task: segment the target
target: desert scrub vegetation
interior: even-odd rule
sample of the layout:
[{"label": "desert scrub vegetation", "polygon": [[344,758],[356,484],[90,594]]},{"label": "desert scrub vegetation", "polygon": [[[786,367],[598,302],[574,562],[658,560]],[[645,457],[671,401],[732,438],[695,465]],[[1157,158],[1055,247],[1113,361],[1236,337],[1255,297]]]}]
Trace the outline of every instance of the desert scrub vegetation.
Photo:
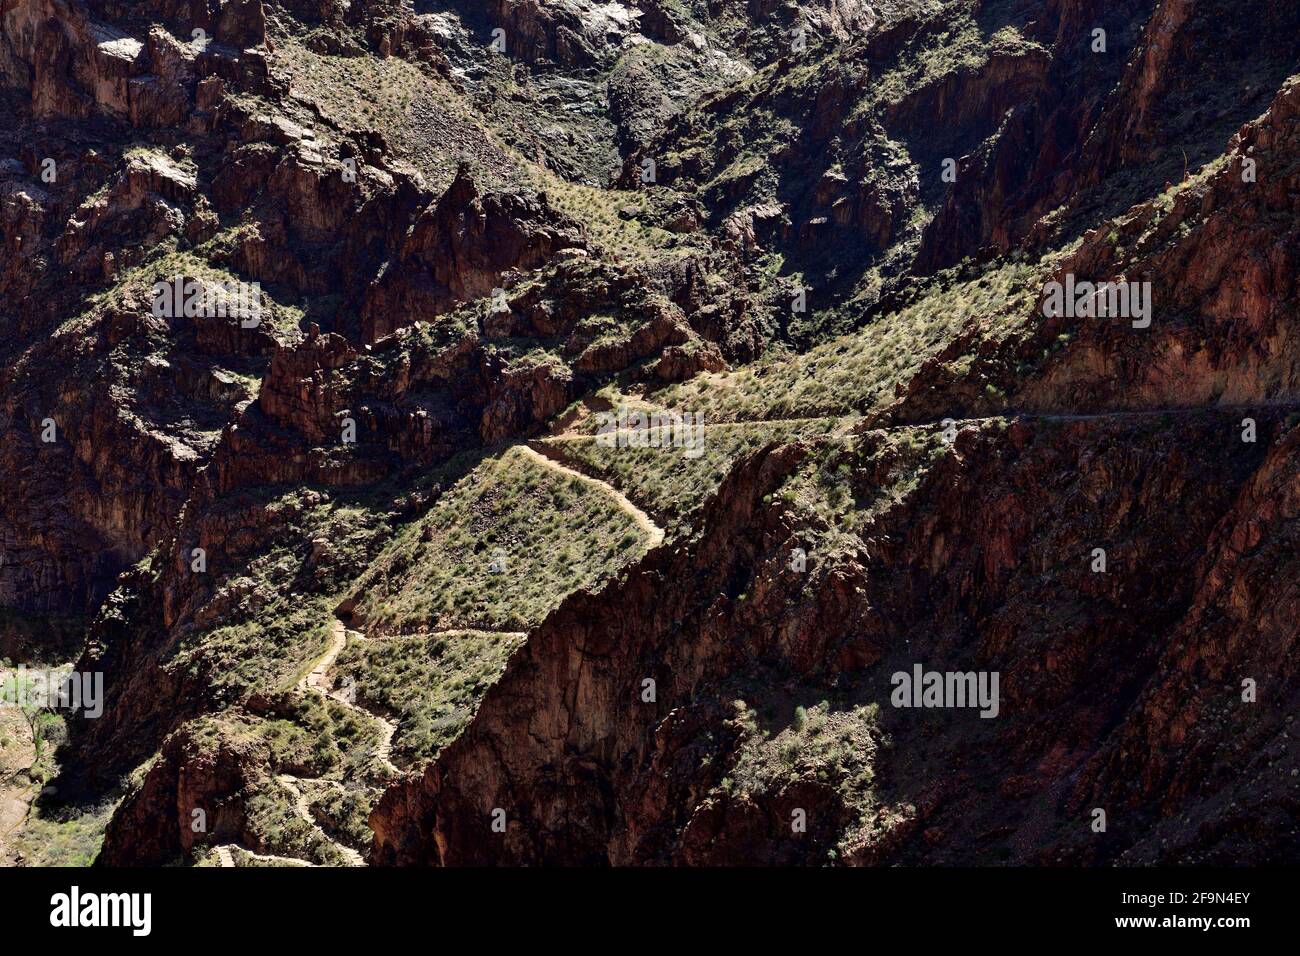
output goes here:
[{"label": "desert scrub vegetation", "polygon": [[949,452],[941,427],[929,425],[876,430],[853,436],[842,442],[822,444],[783,484],[775,494],[785,504],[814,519],[812,534],[819,551],[835,550],[832,540],[864,535],[875,520],[893,508],[901,505],[915,492],[932,466]]},{"label": "desert scrub vegetation", "polygon": [[641,221],[640,217],[648,213],[649,203],[647,196],[641,192],[598,188],[566,180],[541,167],[528,167],[527,182],[534,190],[544,193],[553,207],[581,224],[594,250],[604,258],[619,262],[638,262],[666,249],[675,243],[677,238],[673,233]]},{"label": "desert scrub vegetation", "polygon": [[65,716],[51,706],[46,706],[62,679],[71,672],[71,665],[64,664],[50,669],[48,679],[32,671],[23,671],[0,668],[0,690],[4,694],[0,704],[0,770],[3,786],[28,785],[40,790],[56,773],[55,751],[68,738]]},{"label": "desert scrub vegetation", "polygon": [[347,864],[346,856],[317,827],[299,816],[294,806],[294,796],[282,783],[268,777],[252,787],[246,801],[247,827],[267,853],[303,859],[323,866],[342,866]]},{"label": "desert scrub vegetation", "polygon": [[500,141],[481,116],[450,83],[432,71],[399,57],[378,57],[356,50],[356,55],[317,54],[292,34],[281,34],[270,58],[272,70],[291,82],[295,96],[313,103],[329,125],[345,133],[371,129],[378,130],[401,157],[418,167],[435,193],[451,184],[460,161],[470,161],[481,181],[493,188],[521,180],[526,162]]},{"label": "desert scrub vegetation", "polygon": [[[303,804],[327,834],[355,848],[369,842],[369,832],[364,823],[375,798],[392,774],[377,763],[379,725],[374,720],[341,703],[312,692],[297,691],[258,699],[259,714],[237,709],[199,718],[186,725],[194,754],[228,749],[243,754],[259,771],[257,784],[243,796],[249,831],[267,852],[325,863],[335,859],[338,852],[297,812],[295,788],[301,792]],[[294,781],[279,779],[288,774]]]},{"label": "desert scrub vegetation", "polygon": [[[49,866],[88,866],[98,853],[107,823],[117,800],[107,798],[94,806],[61,806],[41,791],[58,775],[57,747],[67,739],[65,723],[62,715],[25,698],[35,689],[30,676],[6,669],[0,671],[7,703],[0,706],[0,838],[0,858],[7,866],[20,859],[26,865]],[[66,665],[56,670],[67,673]]]},{"label": "desert scrub vegetation", "polygon": [[1184,194],[1198,195],[1230,166],[1229,154],[1224,154],[1215,158],[1187,177],[1169,186],[1149,201],[1144,208],[1131,211],[1119,221],[1136,221],[1141,227],[1140,233],[1131,239],[1129,249],[1119,247],[1119,233],[1115,230],[1116,259],[1121,262],[1154,255],[1186,236],[1190,224],[1197,224],[1204,214],[1197,206],[1195,201],[1186,204],[1177,221],[1177,229],[1170,229],[1166,222],[1174,212],[1180,197]]},{"label": "desert scrub vegetation", "polygon": [[776,732],[748,701],[735,699],[730,724],[741,734],[734,762],[719,788],[724,792],[751,796],[774,795],[793,781],[817,782],[837,790],[849,811],[866,818],[878,803],[874,785],[877,754],[889,741],[879,725],[879,704],[873,703],[838,710],[825,699],[811,706],[796,705],[787,724]]},{"label": "desert scrub vegetation", "polygon": [[368,849],[374,835],[368,824],[369,815],[383,792],[382,788],[333,783],[322,787],[317,787],[312,799],[312,809],[326,830],[336,839],[364,854]]},{"label": "desert scrub vegetation", "polygon": [[286,34],[277,44],[271,58],[273,68],[282,67],[290,73],[295,91],[315,101],[327,117],[345,127],[372,127],[387,130],[399,127],[421,88],[434,82],[411,63],[396,57],[381,58],[368,55],[342,56],[316,53],[291,36]]},{"label": "desert scrub vegetation", "polygon": [[[256,526],[230,535],[222,544],[230,553],[209,553],[209,571],[220,580],[211,602],[224,608],[213,625],[188,633],[165,668],[174,672],[205,675],[215,699],[233,702],[254,691],[273,692],[291,689],[328,647],[331,614],[345,587],[365,565],[380,534],[388,528],[384,493],[377,491],[370,497],[331,497],[322,490],[302,489],[289,492],[263,492],[247,505],[257,514]],[[153,564],[156,569],[164,559],[155,554]]]},{"label": "desert scrub vegetation", "polygon": [[571,591],[595,586],[643,551],[645,543],[633,518],[607,493],[532,460],[521,448],[510,448],[495,457],[486,459],[441,496],[424,516],[403,529],[364,574],[356,591],[356,612],[369,630],[383,634],[414,633],[455,628],[524,629],[537,623]]},{"label": "desert scrub vegetation", "polygon": [[894,62],[870,86],[870,95],[857,106],[855,116],[881,105],[897,104],[909,95],[954,72],[978,69],[988,62],[990,46],[1011,54],[1035,45],[1026,40],[1012,27],[1003,28],[991,37],[985,37],[980,27],[970,15],[959,9],[943,25],[943,29],[921,31],[907,45]]},{"label": "desert scrub vegetation", "polygon": [[714,492],[738,459],[770,443],[780,444],[830,434],[841,424],[834,419],[778,422],[709,424],[706,417],[703,454],[696,458],[687,458],[682,449],[643,447],[610,448],[599,445],[593,437],[556,438],[542,441],[585,473],[599,477],[616,487],[644,509],[673,523],[680,522]]},{"label": "desert scrub vegetation", "polygon": [[453,631],[435,635],[389,638],[351,642],[337,661],[341,677],[352,680],[359,704],[378,713],[392,715],[398,728],[393,741],[393,761],[402,766],[415,766],[432,759],[461,732],[474,713],[484,693],[499,678],[512,651],[524,641],[519,634],[479,631]]},{"label": "desert scrub vegetation", "polygon": [[376,723],[337,701],[314,693],[288,693],[271,699],[272,713],[227,731],[241,737],[257,739],[267,747],[270,766],[274,771],[318,778],[358,777],[368,771],[379,744],[379,730]]},{"label": "desert scrub vegetation", "polygon": [[27,866],[85,867],[91,865],[99,854],[108,824],[117,805],[117,800],[112,798],[89,808],[77,807],[46,809],[37,804],[21,827],[9,836],[13,853],[21,855]]},{"label": "desert scrub vegetation", "polygon": [[[140,260],[115,274],[112,285],[83,299],[75,314],[63,321],[55,331],[55,335],[84,335],[103,313],[121,310],[131,301],[133,308],[149,310],[153,302],[153,284],[180,276],[197,279],[212,285],[243,282],[243,278],[220,263],[244,237],[253,234],[254,226],[241,226],[226,230],[199,246],[181,249],[179,240],[173,236],[146,250]],[[279,302],[263,287],[259,330],[281,335],[296,333],[304,311],[298,306]],[[170,338],[154,333],[154,339],[159,346],[172,346]],[[197,320],[182,317],[172,321],[193,323]],[[237,322],[236,318],[207,320]]]},{"label": "desert scrub vegetation", "polygon": [[707,421],[744,421],[865,414],[887,405],[893,399],[895,386],[911,377],[929,357],[941,352],[969,325],[1004,334],[1028,320],[1041,287],[1039,267],[1009,260],[976,277],[956,282],[949,273],[907,305],[891,313],[883,314],[856,332],[827,341],[801,354],[775,349],[755,363],[731,373],[701,376],[659,393],[655,398],[666,407],[704,411]]},{"label": "desert scrub vegetation", "polygon": [[248,594],[256,594],[267,601],[245,620],[221,626],[185,641],[181,651],[171,663],[174,668],[206,673],[213,682],[213,691],[232,700],[255,689],[292,686],[300,672],[310,671],[310,663],[328,647],[330,602],[320,597],[290,598],[286,589],[293,572],[292,557],[284,552],[273,552],[256,561],[255,565],[266,561],[270,568],[254,567],[255,572],[265,571],[278,588],[274,591],[257,591],[247,579],[236,579],[233,588]]}]

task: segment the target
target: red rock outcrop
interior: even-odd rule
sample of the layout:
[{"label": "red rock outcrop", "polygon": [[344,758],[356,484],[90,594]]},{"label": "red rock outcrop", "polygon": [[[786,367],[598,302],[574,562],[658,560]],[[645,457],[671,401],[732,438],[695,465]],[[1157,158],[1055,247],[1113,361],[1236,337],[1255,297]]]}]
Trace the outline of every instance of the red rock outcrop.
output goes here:
[{"label": "red rock outcrop", "polygon": [[[528,636],[463,733],[420,773],[391,787],[373,814],[373,861],[386,864],[786,864],[1295,862],[1294,704],[1300,376],[1296,284],[1300,92],[1295,5],[1147,0],[922,5],[731,0],[705,5],[512,0],[419,13],[397,0],[0,0],[0,101],[14,121],[0,136],[0,297],[11,303],[0,370],[0,644],[26,654],[37,641],[66,651],[66,621],[95,614],[81,665],[105,673],[110,694],[102,720],[73,722],[64,778],[97,797],[153,756],[109,825],[102,862],[168,864],[224,839],[262,850],[247,801],[272,771],[267,746],[202,726],[246,718],[302,665],[338,597],[478,452],[531,437],[572,404],[578,421],[608,384],[654,399],[657,387],[907,314],[895,346],[933,352],[853,429],[742,455],[683,531],[593,592],[574,593]],[[1052,277],[1150,282],[1152,324],[983,313],[937,346],[934,317],[892,308],[996,258],[1016,283],[1045,250],[1055,256]],[[890,707],[889,675],[916,664],[1001,674],[1000,719]],[[152,283],[172,278],[262,284],[263,322],[155,313]],[[855,769],[787,760],[774,741],[822,701],[830,718],[863,722],[847,745]],[[621,161],[624,196],[583,223],[564,179],[594,182]],[[380,89],[338,89],[360,64],[384,75]],[[934,422],[980,415],[939,447]],[[1108,839],[1089,838],[1088,811],[1110,811]],[[790,313],[788,289],[811,289],[812,314]],[[493,26],[505,29],[506,58],[482,49]],[[188,828],[194,808],[210,814],[205,838]]]},{"label": "red rock outcrop", "polygon": [[[784,567],[789,549],[808,533],[763,497],[803,456],[796,447],[760,453],[732,473],[705,511],[700,541],[656,553],[598,595],[575,595],[533,634],[484,701],[468,730],[417,780],[391,789],[374,814],[374,862],[398,864],[811,863],[840,842],[850,862],[971,862],[1003,845],[1012,859],[1053,860],[1085,841],[1087,814],[1077,809],[1077,829],[1055,815],[1050,836],[1038,811],[1065,797],[1061,788],[1095,753],[1124,752],[1135,762],[1154,752],[1107,741],[1107,731],[1157,670],[1161,648],[1178,648],[1199,576],[1180,573],[1231,514],[1240,491],[1272,484],[1295,462],[1296,434],[1274,417],[1263,427],[1276,449],[1223,454],[1240,443],[1230,415],[1212,414],[1179,418],[1017,423],[1004,433],[965,431],[916,492],[870,528],[870,553],[828,560],[804,581]],[[878,704],[891,745],[876,767],[876,784],[889,825],[861,827],[833,786],[794,774],[782,789],[735,797],[716,788],[736,758],[737,737],[721,704],[729,686],[753,690],[771,675]],[[986,668],[1002,672],[1000,719],[944,718],[941,743],[927,717],[889,708],[889,674],[916,661],[935,667]],[[1222,625],[1233,641],[1248,641],[1260,622],[1287,620],[1285,591],[1259,591],[1255,610]],[[976,834],[1011,822],[996,844],[942,839],[940,833]],[[804,808],[811,821],[806,835],[789,832],[790,807]],[[1105,575],[1091,573],[1092,548],[1104,544],[1112,561]],[[658,700],[648,705],[638,696],[645,677],[656,679]],[[506,833],[490,830],[495,808],[506,810]],[[994,805],[979,796],[992,787],[1011,799]],[[1267,645],[1285,654],[1288,639],[1281,630]],[[1174,795],[1161,812],[1170,817],[1184,807]],[[1178,514],[1164,511],[1168,499],[1185,502]],[[1131,766],[1107,779],[1136,780]],[[1275,727],[1283,704],[1267,707]],[[1190,433],[1196,453],[1180,450]]]},{"label": "red rock outcrop", "polygon": [[255,851],[264,849],[248,825],[245,796],[257,783],[266,783],[269,754],[264,742],[210,731],[206,737],[186,730],[170,737],[141,787],[113,818],[104,837],[104,848],[96,862],[102,866],[129,865],[161,866],[205,845],[236,843]]},{"label": "red rock outcrop", "polygon": [[468,169],[462,166],[445,194],[421,214],[392,266],[368,292],[362,309],[364,338],[370,342],[418,320],[428,321],[462,303],[491,295],[508,270],[534,270],[565,249],[581,249],[585,245],[577,226],[550,208],[544,195],[532,196],[505,194],[481,195]]}]

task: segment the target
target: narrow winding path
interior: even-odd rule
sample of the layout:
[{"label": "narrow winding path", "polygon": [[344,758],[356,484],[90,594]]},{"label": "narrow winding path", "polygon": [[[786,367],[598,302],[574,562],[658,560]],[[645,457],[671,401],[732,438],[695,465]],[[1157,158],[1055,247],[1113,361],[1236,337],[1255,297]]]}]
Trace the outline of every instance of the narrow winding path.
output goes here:
[{"label": "narrow winding path", "polygon": [[571,467],[563,461],[558,450],[544,445],[525,444],[520,446],[524,453],[544,467],[580,481],[603,492],[614,499],[633,519],[647,537],[648,549],[656,548],[663,542],[665,534],[663,529],[620,491],[605,481],[587,475]]},{"label": "narrow winding path", "polygon": [[341,621],[336,620],[331,624],[330,643],[325,653],[305,676],[298,681],[298,688],[305,691],[314,691],[356,711],[364,717],[380,725],[380,740],[375,753],[391,772],[398,775],[402,773],[391,761],[392,742],[397,728],[393,722],[356,704],[352,693],[333,687],[329,674],[346,645],[349,635],[365,642],[370,639],[359,632],[347,629]]},{"label": "narrow winding path", "polygon": [[529,632],[477,626],[454,626],[439,628],[429,631],[420,631],[408,633],[396,633],[372,635],[361,635],[362,640],[380,643],[388,641],[436,637],[442,635],[460,634],[493,635],[514,638],[525,638]]},{"label": "narrow winding path", "polygon": [[313,689],[325,696],[329,696],[328,685],[328,673],[346,645],[347,632],[342,622],[336,620],[331,624],[330,635],[330,643],[325,652],[317,661],[308,673],[298,681],[297,687],[301,690]]},{"label": "narrow winding path", "polygon": [[366,866],[365,860],[359,852],[335,840],[319,825],[311,814],[309,801],[301,786],[302,779],[288,774],[280,774],[275,779],[293,796],[293,804],[296,814],[318,832],[323,839],[334,846],[346,860],[349,866]]},{"label": "narrow winding path", "polygon": [[[334,620],[330,628],[330,641],[324,653],[295,685],[298,690],[327,697],[357,712],[380,727],[379,739],[375,753],[389,771],[400,776],[402,772],[391,761],[392,741],[397,729],[394,723],[359,706],[353,702],[351,693],[334,688],[329,674],[347,643],[349,633],[361,640],[367,640],[361,633],[347,630],[342,621]],[[335,781],[319,780],[315,778],[300,778],[290,774],[278,774],[275,780],[290,794],[295,814],[314,829],[326,841],[334,846],[350,866],[366,866],[365,860],[359,852],[333,838],[320,826],[311,813],[310,802],[301,784],[319,782],[335,785]],[[235,866],[229,846],[218,846],[216,850],[223,867]],[[249,853],[255,858],[287,863],[289,858],[263,857]],[[314,865],[305,861],[296,861],[304,865]]]},{"label": "narrow winding path", "polygon": [[238,868],[231,851],[237,849],[241,853],[253,859],[281,866],[296,867],[314,867],[312,863],[295,858],[261,854],[255,853],[235,844],[226,844],[215,847],[220,863],[221,868]]},{"label": "narrow winding path", "polygon": [[[332,688],[329,674],[346,645],[349,633],[362,637],[358,632],[349,632],[341,621],[335,620],[330,627],[330,641],[324,653],[295,685],[296,689],[305,693],[316,693],[334,700],[360,713],[367,719],[378,723],[381,729],[376,754],[391,772],[400,775],[401,771],[393,765],[390,758],[393,737],[397,729],[393,723],[358,706],[349,699],[350,695]],[[310,802],[301,784],[305,783],[321,782],[335,786],[336,782],[317,778],[300,778],[290,774],[280,774],[275,777],[277,783],[289,793],[295,814],[314,829],[325,841],[334,846],[350,866],[365,866],[366,862],[359,852],[333,838],[320,826],[311,813]],[[311,862],[284,857],[263,856],[239,847],[241,851],[257,859],[289,865],[314,866]],[[238,845],[217,845],[216,850],[222,868],[236,866],[231,853],[231,848]]]},{"label": "narrow winding path", "polygon": [[895,426],[881,427],[920,427],[940,424],[948,419],[958,424],[999,420],[1030,420],[1072,422],[1153,417],[1172,415],[1183,416],[1213,413],[1246,413],[1273,410],[1300,408],[1300,403],[1290,400],[1267,400],[1250,404],[1235,404],[1127,409],[1078,413],[1043,411],[1007,411],[987,416],[963,417],[948,416],[942,419],[914,423],[902,422]]},{"label": "narrow winding path", "polygon": [[[332,685],[330,674],[350,635],[362,641],[381,640],[430,635],[426,634],[371,638],[359,632],[348,630],[342,621],[336,619],[331,625],[329,646],[296,686],[301,691],[318,693],[354,710],[380,725],[381,732],[376,754],[390,771],[399,776],[402,772],[391,761],[392,742],[397,728],[393,722],[354,703],[351,690],[340,690]],[[646,537],[648,549],[659,547],[665,539],[665,530],[624,494],[606,481],[581,472],[570,465],[561,451],[552,444],[530,442],[516,446],[536,464],[598,490],[613,499],[631,517]],[[1021,419],[1059,421],[1078,421],[1220,411],[1246,411],[1262,407],[1293,406],[1293,402],[1266,402],[1253,405],[1120,410],[1089,413],[1018,412],[1009,410],[998,415],[949,419],[959,425],[998,419]],[[361,854],[331,838],[312,817],[309,801],[300,784],[314,781],[280,773],[276,779],[291,795],[295,813],[335,846],[351,866],[366,866]],[[311,866],[310,862],[289,858],[259,855],[240,848],[252,858],[281,864]],[[236,867],[229,844],[215,847],[222,867]],[[944,421],[882,424],[883,428],[937,425]],[[585,440],[592,436],[560,435],[552,440]],[[759,422],[717,422],[712,427],[767,423]],[[480,630],[475,628],[445,628],[432,634]],[[523,632],[494,632],[522,636]],[[826,416],[840,420],[853,416]],[[827,420],[816,418],[804,418],[797,421]]]},{"label": "narrow winding path", "polygon": [[[325,651],[296,685],[300,691],[320,694],[354,710],[380,725],[381,729],[376,755],[394,775],[403,774],[391,761],[392,744],[397,728],[393,722],[359,706],[353,701],[354,692],[335,688],[330,675],[350,636],[364,642],[372,639],[359,632],[348,630],[341,620],[331,622],[329,643]],[[519,445],[522,452],[540,466],[581,482],[612,498],[635,522],[644,534],[650,549],[657,547],[664,541],[664,530],[621,492],[605,481],[583,474],[558,459],[560,453],[547,449],[539,450],[529,445]],[[311,814],[310,802],[301,784],[314,781],[281,773],[276,779],[291,795],[295,813],[338,849],[351,866],[365,866],[365,861],[358,852],[340,843],[323,830]],[[217,847],[223,866],[234,865],[228,847]],[[471,628],[448,628],[446,632],[475,630]],[[522,632],[503,632],[520,637]]]}]

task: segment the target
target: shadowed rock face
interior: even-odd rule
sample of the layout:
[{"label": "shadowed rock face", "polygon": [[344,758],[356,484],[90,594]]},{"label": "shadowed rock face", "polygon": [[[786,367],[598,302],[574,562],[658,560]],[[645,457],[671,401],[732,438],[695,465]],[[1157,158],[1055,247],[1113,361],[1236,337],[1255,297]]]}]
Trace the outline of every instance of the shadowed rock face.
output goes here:
[{"label": "shadowed rock face", "polygon": [[[1300,184],[1300,14],[1288,4],[1171,0],[930,3],[499,0],[494,3],[303,0],[0,0],[0,241],[0,296],[8,306],[0,369],[0,647],[31,660],[73,656],[106,676],[105,716],[69,723],[60,813],[120,796],[100,856],[105,864],[193,862],[217,844],[326,863],[368,854],[371,864],[1081,864],[1297,862],[1294,730],[1300,375],[1295,272]],[[321,679],[360,674],[363,707],[303,699],[297,679],[317,665],[334,627],[362,604],[374,619],[347,624],[439,641],[436,660],[373,665],[363,632]],[[603,415],[626,408],[701,412],[705,455],[588,445]],[[914,667],[999,675],[998,714],[894,706],[891,680]],[[1044,313],[1045,286],[1065,281],[1149,284],[1150,320]],[[528,605],[508,572],[476,584],[479,559],[527,540],[552,592]],[[544,501],[540,476],[503,490],[486,467],[526,440],[571,479]],[[622,526],[565,523],[611,486],[667,531],[650,545]],[[257,315],[161,304],[157,283],[233,290]],[[368,757],[367,707],[419,758],[399,771]],[[453,583],[409,557],[411,540],[437,544]],[[357,588],[420,596],[412,608],[362,600]],[[1097,807],[1111,822],[1103,842],[1088,827]],[[509,624],[484,619],[505,592]],[[523,633],[507,655],[491,635]]]},{"label": "shadowed rock face", "polygon": [[[1198,575],[1185,573],[1188,559],[1213,547],[1256,483],[1276,481],[1274,456],[1294,455],[1294,436],[1276,452],[1225,459],[1212,453],[1232,420],[1219,413],[1181,418],[1178,437],[1142,419],[1021,424],[994,438],[967,431],[905,507],[873,529],[873,553],[834,562],[801,582],[783,561],[805,530],[764,498],[798,456],[794,449],[764,451],[732,474],[706,510],[702,541],[655,557],[599,595],[574,597],[539,629],[486,698],[470,729],[415,781],[386,794],[373,816],[376,862],[397,864],[610,863],[768,864],[818,862],[837,845],[852,863],[980,862],[989,850],[960,834],[985,835],[1024,863],[1107,860],[1082,838],[1050,829],[1054,807],[1086,819],[1088,807],[1123,800],[1143,824],[1186,804],[1166,794],[1168,766],[1196,758],[1180,731],[1163,722],[1160,748],[1132,744],[1131,720],[1150,726],[1159,700],[1182,694],[1183,707],[1232,712],[1228,662],[1205,630]],[[1002,675],[999,719],[893,711],[881,719],[892,745],[875,770],[881,805],[870,819],[855,818],[837,781],[800,778],[746,795],[719,786],[742,747],[724,703],[741,688],[760,699],[775,676],[881,702],[889,696],[888,676],[915,661],[940,670],[982,667]],[[1133,859],[1229,859],[1242,845],[1226,820],[1222,832],[1157,823],[1174,847],[1159,848],[1129,819],[1118,851]],[[1220,628],[1242,642],[1270,629],[1294,594],[1250,593],[1261,613]],[[1169,656],[1215,670],[1213,688],[1171,688]],[[1102,530],[1124,568],[1094,576],[1086,561]],[[1194,796],[1209,803],[1250,786],[1195,778]],[[1267,740],[1281,733],[1283,704],[1261,720],[1235,715]],[[1260,646],[1247,667],[1277,679],[1289,669]],[[513,824],[499,840],[482,836],[493,807],[508,807]],[[1250,799],[1283,814],[1291,799],[1272,785]],[[1141,503],[1177,499],[1191,507],[1155,517]],[[644,675],[659,676],[655,705],[637,699]],[[808,811],[808,833],[793,834],[786,823],[795,807]],[[1282,653],[1294,638],[1274,630],[1265,645]],[[1188,439],[1200,439],[1195,458],[1173,450]],[[1121,750],[1142,770],[1115,768]],[[1247,754],[1220,764],[1245,769]],[[1286,540],[1269,540],[1270,554],[1287,548]]]},{"label": "shadowed rock face", "polygon": [[462,303],[491,296],[509,269],[536,270],[564,249],[582,251],[583,242],[576,223],[564,222],[546,204],[545,197],[480,196],[469,171],[462,166],[447,193],[418,217],[385,280],[369,290],[362,310],[364,334],[371,342],[391,332],[398,325],[421,319],[428,321]]}]

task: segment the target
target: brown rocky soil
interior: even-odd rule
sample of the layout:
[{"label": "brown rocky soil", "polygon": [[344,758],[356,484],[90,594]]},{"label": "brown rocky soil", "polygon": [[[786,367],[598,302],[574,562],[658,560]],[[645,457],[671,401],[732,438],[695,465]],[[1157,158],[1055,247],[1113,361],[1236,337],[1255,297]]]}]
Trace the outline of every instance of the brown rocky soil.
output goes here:
[{"label": "brown rocky soil", "polygon": [[[1296,863],[1296,743],[1300,427],[1300,15],[1293,4],[1176,0],[678,2],[305,0],[0,0],[0,300],[10,307],[0,360],[0,651],[9,663],[68,659],[106,676],[104,717],[69,720],[55,802],[62,821],[114,801],[100,863],[525,864],[1002,864]],[[448,736],[414,773],[392,766],[396,714],[365,710],[333,678],[358,599],[356,584],[411,533],[456,535],[423,521],[486,461],[519,446],[575,494],[611,500],[648,546],[594,585],[562,584],[499,669],[450,658],[435,675],[460,693],[402,725]],[[652,407],[686,395],[708,409],[706,457],[585,460],[562,451],[620,403]],[[1001,675],[999,717],[891,707],[890,676],[914,665]],[[1151,283],[1152,323],[1043,315],[1044,284],[1065,279]],[[155,282],[256,283],[260,319],[159,313]],[[17,781],[0,792],[0,842],[24,822],[32,794]],[[557,564],[583,565],[593,541],[573,533],[542,548]],[[716,455],[715,413],[752,436],[742,452]],[[456,592],[447,607],[473,630],[478,595]],[[505,523],[465,546],[470,562],[508,537]],[[686,482],[699,500],[684,516],[659,501]],[[775,426],[805,420],[840,424],[793,440]],[[27,754],[16,732],[2,759],[11,780]]]}]

